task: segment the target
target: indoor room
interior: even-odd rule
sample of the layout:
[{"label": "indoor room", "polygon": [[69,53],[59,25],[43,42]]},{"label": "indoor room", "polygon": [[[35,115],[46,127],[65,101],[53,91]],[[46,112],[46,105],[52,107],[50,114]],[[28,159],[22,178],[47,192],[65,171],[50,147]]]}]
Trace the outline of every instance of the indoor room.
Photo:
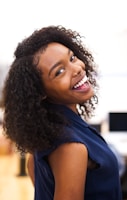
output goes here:
[{"label": "indoor room", "polygon": [[105,140],[116,156],[119,168],[119,172],[120,182],[122,190],[123,200],[127,200],[127,96],[126,92],[127,80],[127,23],[126,0],[80,0],[77,2],[71,0],[67,1],[49,0],[46,1],[36,0],[27,1],[5,0],[0,1],[0,20],[1,24],[0,43],[0,200],[34,200],[34,186],[29,175],[27,167],[28,153],[21,155],[13,141],[5,137],[3,128],[4,114],[4,108],[2,103],[3,88],[10,66],[14,59],[14,52],[18,43],[28,36],[34,31],[46,26],[53,25],[62,25],[69,29],[77,30],[83,37],[83,41],[92,54],[97,65],[98,75],[98,79],[97,81],[99,86],[98,95],[98,102],[93,117],[87,120],[87,123],[94,127]]}]

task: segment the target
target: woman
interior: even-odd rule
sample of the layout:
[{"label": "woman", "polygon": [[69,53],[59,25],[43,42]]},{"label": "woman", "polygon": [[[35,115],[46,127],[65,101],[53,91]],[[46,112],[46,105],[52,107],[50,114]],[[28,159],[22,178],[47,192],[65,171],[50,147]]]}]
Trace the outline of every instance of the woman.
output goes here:
[{"label": "woman", "polygon": [[[121,200],[121,195],[118,170],[118,166],[116,158],[102,137],[90,126],[86,123],[86,119],[91,116],[97,102],[97,98],[96,94],[97,88],[96,78],[97,72],[93,57],[89,51],[85,47],[82,42],[82,38],[79,33],[66,29],[61,26],[49,26],[36,31],[30,36],[18,44],[15,54],[15,58],[10,68],[5,84],[3,92],[5,112],[4,115],[4,129],[7,136],[16,143],[18,149],[22,152],[28,152],[33,154],[28,163],[30,174],[35,186],[35,200],[85,200]],[[34,176],[32,169],[34,169]]]}]

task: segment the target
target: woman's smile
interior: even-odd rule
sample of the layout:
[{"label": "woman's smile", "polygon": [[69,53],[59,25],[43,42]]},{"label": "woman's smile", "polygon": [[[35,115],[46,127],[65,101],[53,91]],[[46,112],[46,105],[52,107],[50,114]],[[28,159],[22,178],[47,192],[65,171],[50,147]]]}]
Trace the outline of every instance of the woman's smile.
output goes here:
[{"label": "woman's smile", "polygon": [[75,84],[73,88],[76,89],[80,88],[80,87],[86,83],[88,78],[87,78],[86,74],[83,78],[82,80],[81,78],[81,82],[80,80],[76,85]]}]

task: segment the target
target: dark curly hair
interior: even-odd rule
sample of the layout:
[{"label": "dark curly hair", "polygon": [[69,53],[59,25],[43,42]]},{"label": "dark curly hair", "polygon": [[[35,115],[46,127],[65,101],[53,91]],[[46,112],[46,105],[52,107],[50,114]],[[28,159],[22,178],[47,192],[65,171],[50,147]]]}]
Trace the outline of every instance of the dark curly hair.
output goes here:
[{"label": "dark curly hair", "polygon": [[[62,44],[72,50],[77,57],[85,63],[86,69],[86,74],[89,78],[89,80],[92,85],[94,89],[97,89],[96,77],[97,73],[96,68],[92,54],[87,50],[82,41],[82,36],[78,33],[69,29],[67,29],[61,26],[48,26],[36,31],[30,36],[19,43],[16,49],[14,54],[15,58],[13,62],[10,67],[10,69],[6,78],[3,90],[3,95],[4,117],[3,126],[6,136],[16,143],[17,148],[21,152],[33,152],[37,150],[42,150],[50,147],[55,139],[61,134],[62,129],[66,122],[62,113],[59,113],[50,109],[49,108],[47,99],[43,100],[44,94],[43,82],[42,78],[41,73],[37,67],[36,58],[37,53],[41,52],[47,47],[49,43],[53,42],[57,42]],[[97,95],[96,95],[82,105],[79,105],[80,113],[86,117],[90,117],[93,112],[98,101]]]}]

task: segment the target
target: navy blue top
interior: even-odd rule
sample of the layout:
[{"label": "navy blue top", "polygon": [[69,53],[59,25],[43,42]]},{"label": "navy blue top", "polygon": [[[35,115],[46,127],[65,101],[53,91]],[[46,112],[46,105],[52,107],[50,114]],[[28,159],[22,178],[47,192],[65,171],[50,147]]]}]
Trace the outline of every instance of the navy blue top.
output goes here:
[{"label": "navy blue top", "polygon": [[36,152],[34,157],[35,159],[35,200],[53,200],[55,184],[54,183],[54,178],[50,167],[48,163],[45,158],[56,148],[60,145],[67,142],[78,142],[83,144],[87,147],[89,158],[96,162],[99,167],[95,169],[87,169],[86,181],[84,199],[87,200],[122,200],[119,176],[118,165],[117,160],[115,156],[108,146],[104,139],[98,134],[96,130],[89,125],[83,120],[78,115],[68,108],[62,105],[62,108],[66,117],[71,123],[71,124],[65,127],[65,134],[62,135],[52,148],[45,151]]}]

